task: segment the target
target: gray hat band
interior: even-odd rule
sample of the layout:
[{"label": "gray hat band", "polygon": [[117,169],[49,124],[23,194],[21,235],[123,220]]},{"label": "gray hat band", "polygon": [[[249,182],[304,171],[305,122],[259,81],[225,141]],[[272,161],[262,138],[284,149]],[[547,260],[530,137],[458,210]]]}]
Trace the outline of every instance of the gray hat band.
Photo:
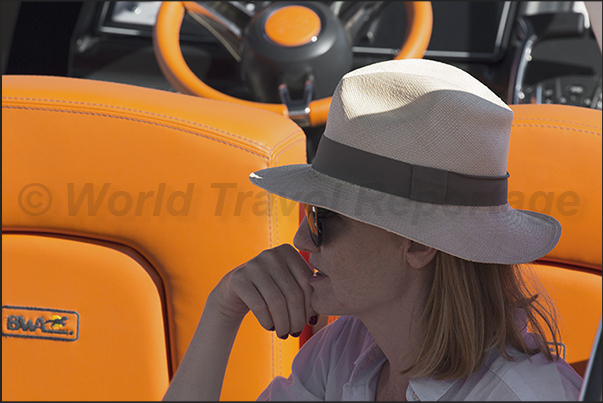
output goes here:
[{"label": "gray hat band", "polygon": [[341,180],[389,194],[417,201],[439,204],[467,206],[494,206],[507,204],[508,180],[509,175],[495,177],[473,176],[440,169],[410,164],[390,158],[367,152],[332,140],[324,135],[320,141],[316,156],[312,165],[314,169],[322,173]]}]

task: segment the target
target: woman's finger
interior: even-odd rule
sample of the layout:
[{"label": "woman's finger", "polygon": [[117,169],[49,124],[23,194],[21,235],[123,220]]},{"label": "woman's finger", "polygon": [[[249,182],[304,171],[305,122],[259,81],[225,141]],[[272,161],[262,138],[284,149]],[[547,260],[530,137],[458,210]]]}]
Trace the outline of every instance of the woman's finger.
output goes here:
[{"label": "woman's finger", "polygon": [[[287,297],[284,291],[269,273],[263,267],[256,270],[252,268],[250,272],[253,284],[263,299],[264,305],[269,313],[272,322],[278,337],[285,338],[290,333],[291,325]],[[250,310],[256,314],[254,308]]]},{"label": "woman's finger", "polygon": [[318,315],[318,313],[311,307],[311,297],[313,290],[308,280],[314,275],[314,271],[299,252],[290,245],[286,245],[294,252],[289,255],[289,265],[292,274],[296,280],[300,288],[304,294],[304,300],[305,312],[304,325],[309,321],[311,317]]},{"label": "woman's finger", "polygon": [[313,271],[296,249],[289,245],[283,245],[275,252],[279,254],[279,261],[285,261],[287,266],[288,270],[276,270],[270,273],[283,292],[286,297],[291,327],[290,334],[296,334],[301,333],[309,317],[315,314],[311,308],[310,300],[312,289],[308,282],[309,277],[313,276]]}]

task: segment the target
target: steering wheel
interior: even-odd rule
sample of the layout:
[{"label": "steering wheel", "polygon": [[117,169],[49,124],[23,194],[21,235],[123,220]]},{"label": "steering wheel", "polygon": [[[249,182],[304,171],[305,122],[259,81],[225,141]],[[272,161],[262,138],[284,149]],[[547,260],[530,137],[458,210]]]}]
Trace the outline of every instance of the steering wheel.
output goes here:
[{"label": "steering wheel", "polygon": [[[350,41],[382,7],[387,2],[362,2],[347,4],[346,14],[340,13],[339,19],[331,7],[319,2],[276,2],[256,13],[236,2],[167,2],[161,5],[153,32],[153,45],[158,62],[165,77],[176,90],[182,93],[242,104],[274,112],[290,118],[303,127],[325,125],[332,96],[323,95],[326,88],[331,95],[340,78],[351,69],[352,54]],[[236,60],[242,63],[242,70],[248,74],[247,84],[254,85],[264,102],[247,101],[227,95],[208,86],[193,73],[185,61],[180,46],[180,31],[185,11],[220,41]],[[405,3],[407,14],[407,28],[404,44],[394,59],[422,58],[430,40],[433,20],[431,2],[415,1]],[[292,101],[292,93],[303,94]],[[277,87],[278,91],[269,92],[271,87]],[[318,99],[311,99],[319,94]]]}]

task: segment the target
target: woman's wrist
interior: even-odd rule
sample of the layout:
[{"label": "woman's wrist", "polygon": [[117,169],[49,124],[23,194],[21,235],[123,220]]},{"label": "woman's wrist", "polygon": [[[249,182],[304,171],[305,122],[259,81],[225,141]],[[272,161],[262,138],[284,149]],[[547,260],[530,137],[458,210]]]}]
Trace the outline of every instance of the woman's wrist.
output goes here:
[{"label": "woman's wrist", "polygon": [[209,295],[205,303],[204,314],[209,314],[216,320],[225,325],[235,326],[238,328],[244,318],[249,311],[249,308],[245,312],[241,311],[237,312],[235,309],[229,308],[227,303],[223,297],[223,291],[216,287]]}]

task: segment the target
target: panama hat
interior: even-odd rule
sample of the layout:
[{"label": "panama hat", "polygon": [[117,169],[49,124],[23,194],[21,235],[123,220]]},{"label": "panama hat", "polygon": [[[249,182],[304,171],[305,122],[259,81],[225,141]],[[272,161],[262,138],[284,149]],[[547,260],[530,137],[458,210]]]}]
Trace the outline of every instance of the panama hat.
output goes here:
[{"label": "panama hat", "polygon": [[451,65],[423,59],[407,59],[376,63],[350,72],[341,79],[334,93],[325,129],[312,164],[293,165],[270,168],[251,173],[250,179],[254,184],[274,194],[303,203],[315,205],[381,228],[466,260],[487,263],[515,264],[530,262],[545,255],[555,247],[561,235],[561,226],[554,218],[540,213],[512,209],[507,200],[507,163],[513,112],[498,96],[469,74]]}]

